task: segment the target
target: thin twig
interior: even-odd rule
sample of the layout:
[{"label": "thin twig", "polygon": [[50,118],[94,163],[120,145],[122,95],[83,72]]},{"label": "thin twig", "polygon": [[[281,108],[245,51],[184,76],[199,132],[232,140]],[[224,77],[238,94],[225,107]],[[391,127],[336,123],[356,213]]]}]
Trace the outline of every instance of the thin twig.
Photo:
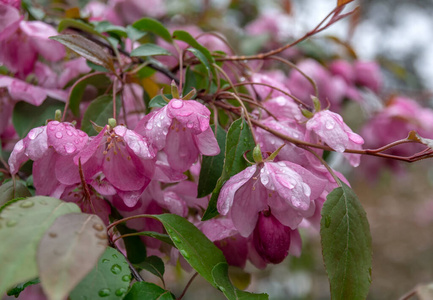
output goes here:
[{"label": "thin twig", "polygon": [[184,289],[182,293],[176,300],[181,300],[185,294],[191,284],[198,274],[197,271],[191,278],[188,282]]}]

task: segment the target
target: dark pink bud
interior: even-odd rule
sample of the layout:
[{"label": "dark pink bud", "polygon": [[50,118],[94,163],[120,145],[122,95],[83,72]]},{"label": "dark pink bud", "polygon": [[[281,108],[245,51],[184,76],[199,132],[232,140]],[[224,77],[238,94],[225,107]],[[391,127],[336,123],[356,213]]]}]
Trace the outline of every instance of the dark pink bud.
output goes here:
[{"label": "dark pink bud", "polygon": [[261,257],[267,262],[277,264],[283,261],[288,254],[290,246],[290,228],[280,223],[269,211],[259,213],[258,221],[253,233],[253,243],[256,250]]}]

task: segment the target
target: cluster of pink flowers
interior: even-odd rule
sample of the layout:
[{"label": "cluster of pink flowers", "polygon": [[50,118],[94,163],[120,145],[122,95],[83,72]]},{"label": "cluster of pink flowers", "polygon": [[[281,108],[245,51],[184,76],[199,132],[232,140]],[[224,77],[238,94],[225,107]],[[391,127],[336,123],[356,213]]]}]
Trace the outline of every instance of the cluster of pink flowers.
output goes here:
[{"label": "cluster of pink flowers", "polygon": [[[230,265],[244,267],[248,260],[261,269],[269,263],[280,263],[289,254],[300,255],[302,246],[299,230],[303,225],[319,228],[321,209],[328,194],[339,185],[321,162],[322,148],[342,153],[347,149],[362,150],[364,138],[353,132],[338,113],[347,98],[363,103],[362,88],[380,94],[382,82],[378,65],[372,62],[335,60],[325,66],[312,59],[303,59],[296,66],[317,84],[319,100],[315,101],[313,84],[295,68],[287,75],[280,70],[268,71],[265,64],[262,71],[238,74],[233,66],[222,65],[228,78],[246,83],[246,89],[257,103],[250,117],[263,125],[252,128],[261,157],[244,170],[233,176],[222,186],[217,203],[219,217],[202,222],[201,218],[210,197],[197,198],[197,186],[202,156],[216,156],[222,151],[210,126],[211,112],[200,100],[173,99],[165,105],[146,114],[142,97],[144,88],[131,80],[119,87],[123,108],[117,120],[112,119],[94,137],[77,128],[66,113],[68,121],[51,120],[44,126],[36,127],[14,145],[9,160],[10,172],[19,175],[21,165],[28,160],[33,160],[33,182],[37,194],[50,196],[78,203],[84,212],[97,213],[107,224],[113,207],[124,217],[140,214],[157,214],[168,212],[187,218],[203,231],[225,254]],[[49,97],[67,102],[68,82],[91,71],[83,58],[65,61],[65,47],[48,37],[58,34],[54,28],[42,22],[24,20],[15,4],[2,1],[0,5],[0,62],[10,73],[0,76],[0,136],[6,148],[12,148],[9,140],[18,140],[11,123],[12,110],[17,101],[24,101],[37,106]],[[428,137],[432,131],[432,112],[405,98],[395,98],[364,127],[363,134],[369,147],[377,147],[405,136],[410,129]],[[107,4],[91,1],[82,12],[95,22],[108,20],[117,25],[130,24],[143,15],[159,17],[166,13],[161,1],[110,0]],[[232,52],[220,37],[205,34],[195,26],[174,27],[170,30],[186,30],[210,51]],[[178,51],[190,47],[186,42],[177,41],[175,46],[158,39],[158,44],[174,55],[157,59],[171,69],[178,65]],[[154,220],[136,219],[127,224],[133,229],[163,232],[163,226]],[[256,35],[265,23],[264,31],[280,30],[273,19],[265,16],[248,26],[247,31]],[[152,254],[162,255],[161,241],[142,237]],[[343,153],[353,167],[360,165],[360,155]],[[297,141],[318,145],[310,151],[300,146]],[[153,76],[160,85],[168,80]],[[175,259],[179,254],[172,250],[170,254]],[[343,175],[335,171],[338,177],[346,182]],[[185,54],[185,60],[192,58],[192,54]],[[128,63],[133,62],[130,58],[122,57]],[[128,41],[125,46],[135,47]]]}]

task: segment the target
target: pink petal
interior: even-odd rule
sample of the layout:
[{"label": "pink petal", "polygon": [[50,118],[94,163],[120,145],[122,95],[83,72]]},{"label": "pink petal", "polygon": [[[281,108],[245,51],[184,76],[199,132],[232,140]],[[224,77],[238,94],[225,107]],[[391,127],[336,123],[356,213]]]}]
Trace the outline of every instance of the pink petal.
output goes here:
[{"label": "pink petal", "polygon": [[257,169],[256,165],[252,165],[239,173],[231,177],[223,186],[220,192],[218,199],[217,206],[218,212],[222,215],[227,215],[233,204],[235,194],[239,188],[243,185],[249,180],[257,173]]},{"label": "pink petal", "polygon": [[220,153],[220,149],[218,143],[212,130],[209,126],[206,130],[199,134],[194,136],[193,137],[194,140],[200,153],[207,156],[214,156],[219,154]]},{"label": "pink petal", "polygon": [[167,136],[167,139],[164,151],[167,155],[167,159],[170,167],[177,171],[184,172],[197,160],[199,152],[195,145],[192,134],[189,132],[181,130],[178,131],[174,130],[170,130]]}]

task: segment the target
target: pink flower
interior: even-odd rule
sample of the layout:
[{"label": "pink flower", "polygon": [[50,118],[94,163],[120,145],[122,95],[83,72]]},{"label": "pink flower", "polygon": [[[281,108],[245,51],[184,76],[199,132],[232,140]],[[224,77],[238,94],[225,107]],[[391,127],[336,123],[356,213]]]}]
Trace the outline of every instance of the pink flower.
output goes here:
[{"label": "pink flower", "polygon": [[240,234],[245,237],[249,236],[253,231],[256,226],[259,211],[270,209],[272,213],[279,222],[295,230],[304,217],[309,217],[314,213],[315,207],[314,200],[318,198],[326,186],[326,181],[319,178],[309,171],[298,165],[290,162],[282,161],[280,162],[266,162],[251,166],[239,173],[235,175],[226,182],[221,190],[218,200],[217,208],[221,215],[229,215]]},{"label": "pink flower", "polygon": [[[278,88],[279,90],[274,89],[270,87],[263,85],[251,85],[250,89],[252,93],[257,93],[261,100],[265,100],[268,98],[272,98],[280,96],[287,97],[283,92],[290,93],[289,89],[283,84],[285,77],[281,72],[276,71],[274,72],[269,72],[266,74],[254,73],[251,77],[251,82],[261,83],[262,84],[266,84],[270,86]],[[284,91],[282,92],[278,90]]]},{"label": "pink flower", "polygon": [[277,264],[283,261],[288,254],[291,240],[291,229],[288,227],[283,225],[268,211],[259,213],[258,221],[253,233],[253,244],[258,254],[267,262]]},{"label": "pink flower", "polygon": [[124,200],[126,205],[130,207],[134,206],[152,178],[155,168],[153,159],[155,155],[152,148],[149,148],[147,141],[138,134],[124,126],[119,125],[112,129],[107,126],[95,137],[91,141],[79,154],[73,158],[76,165],[80,158],[85,172],[86,180],[93,178],[102,173],[109,184],[113,186]]},{"label": "pink flower", "polygon": [[[363,138],[359,135],[353,132],[344,122],[342,117],[338,114],[327,110],[316,112],[312,118],[308,120],[306,126],[308,131],[311,131],[318,135],[328,146],[338,152],[343,152],[347,149],[362,149],[361,145],[364,144]],[[361,156],[352,154],[348,156],[351,163],[355,167],[359,165],[360,157]]]},{"label": "pink flower", "polygon": [[232,220],[229,218],[216,218],[218,219],[213,219],[200,223],[199,227],[204,234],[223,252],[229,265],[236,266],[242,268],[246,267],[245,266],[248,255],[248,240],[244,237],[241,236],[234,226]]},{"label": "pink flower", "polygon": [[88,138],[87,134],[77,129],[70,123],[61,123],[57,121],[51,121],[45,126],[35,128],[31,130],[25,138],[17,142],[9,158],[9,165],[12,174],[16,174],[21,164],[29,159],[34,160],[33,169],[33,179],[37,194],[58,197],[62,194],[66,186],[78,183],[80,180],[78,168],[73,162],[72,157],[86,145]]},{"label": "pink flower", "polygon": [[[340,77],[331,76],[333,75],[316,61],[311,59],[307,59],[298,64],[298,68],[314,80],[317,86],[319,94],[319,98],[321,101],[322,105],[327,106],[328,102],[332,104],[334,109],[338,108],[346,93],[347,83]],[[314,96],[314,89],[312,85],[301,73],[294,69],[290,74],[286,84],[293,94],[295,96],[306,103],[311,103],[311,96]]]},{"label": "pink flower", "polygon": [[142,119],[134,130],[146,137],[156,150],[162,150],[166,153],[168,162],[172,169],[176,171],[185,172],[197,159],[199,154],[210,156],[217,155],[220,151],[217,141],[209,125],[210,112],[205,106],[194,100],[190,100],[172,99],[167,105],[160,109],[151,113]]},{"label": "pink flower", "polygon": [[364,61],[357,61],[354,65],[354,71],[356,75],[356,83],[366,87],[377,93],[380,91],[382,84],[382,78],[379,65],[375,62],[371,61],[370,62]]},{"label": "pink flower", "polygon": [[7,38],[3,37],[0,41],[0,47],[2,50],[0,53],[0,60],[8,69],[17,74],[20,78],[24,79],[27,75],[33,71],[36,62],[39,54],[46,60],[54,62],[58,61],[64,57],[66,53],[64,46],[56,41],[48,39],[52,36],[59,34],[54,28],[47,24],[39,21],[19,21],[19,27],[11,34],[7,34]]}]

